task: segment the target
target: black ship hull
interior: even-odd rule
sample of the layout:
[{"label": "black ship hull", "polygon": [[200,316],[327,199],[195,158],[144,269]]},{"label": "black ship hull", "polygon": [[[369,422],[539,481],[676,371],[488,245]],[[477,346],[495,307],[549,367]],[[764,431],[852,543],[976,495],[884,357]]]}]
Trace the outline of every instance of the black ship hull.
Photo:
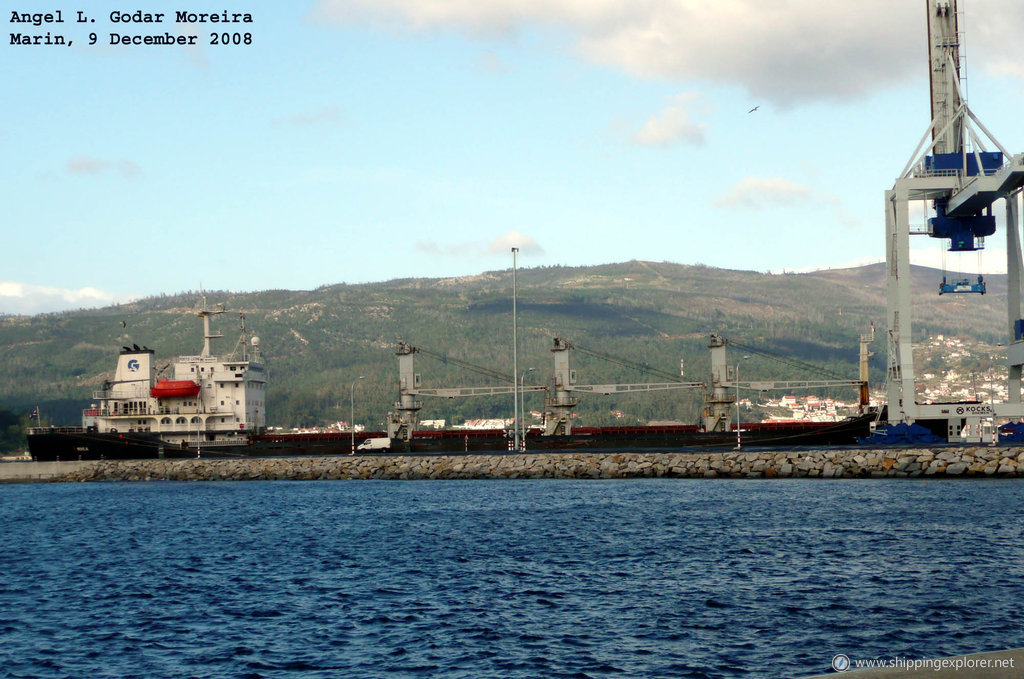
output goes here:
[{"label": "black ship hull", "polygon": [[164,443],[156,436],[141,434],[100,433],[82,430],[77,432],[72,428],[55,428],[51,430],[33,431],[27,437],[30,456],[36,461],[62,461],[116,459],[146,459],[164,457],[195,457],[194,450],[189,456],[189,451],[180,446]]},{"label": "black ship hull", "polygon": [[[150,434],[105,434],[56,428],[52,430],[36,430],[28,436],[30,454],[36,461],[178,458],[230,458],[347,455],[354,449],[351,435],[342,433],[257,435],[241,444],[169,444]],[[737,446],[736,432],[702,432],[695,426],[680,425],[659,427],[617,427],[583,428],[568,436],[543,436],[536,432],[527,433],[525,451],[685,450],[694,449],[729,450]],[[833,423],[796,422],[744,424],[740,434],[743,448],[771,448],[856,445],[858,438],[868,437],[873,415],[865,415]],[[444,430],[440,431],[417,431],[410,441],[392,441],[391,448],[356,452],[431,454],[456,453],[509,453],[513,445],[505,430]],[[356,434],[355,445],[369,438],[384,437],[383,433],[363,433]]]},{"label": "black ship hull", "polygon": [[[528,432],[524,445],[526,451],[621,450],[653,449],[664,450],[702,449],[725,450],[737,448],[737,432],[703,432],[696,426],[680,426],[579,428],[567,436],[544,436],[537,432]],[[836,422],[792,422],[743,424],[740,441],[743,448],[767,448],[856,445],[859,439],[868,436],[875,415],[864,415]],[[391,452],[438,453],[509,452],[513,444],[503,430],[475,431],[448,431],[417,431],[409,442],[393,441]]]},{"label": "black ship hull", "polygon": [[[34,429],[27,437],[30,455],[34,461],[58,461],[178,458],[244,458],[290,456],[324,456],[348,454],[353,450],[351,434],[273,435],[257,435],[237,443],[211,442],[167,443],[154,434],[140,433],[100,433],[79,428]],[[357,444],[369,434],[360,433],[354,438]]]}]

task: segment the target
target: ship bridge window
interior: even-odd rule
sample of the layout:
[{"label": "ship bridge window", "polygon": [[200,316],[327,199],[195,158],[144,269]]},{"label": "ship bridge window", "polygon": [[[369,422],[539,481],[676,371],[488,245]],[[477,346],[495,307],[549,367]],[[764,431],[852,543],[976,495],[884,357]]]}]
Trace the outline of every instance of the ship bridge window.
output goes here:
[{"label": "ship bridge window", "polygon": [[177,417],[175,421],[176,424],[186,424],[186,418],[184,417]]},{"label": "ship bridge window", "polygon": [[[167,417],[165,417],[161,419],[161,424],[171,424],[171,418]],[[178,418],[182,420],[184,419],[182,418]]]},{"label": "ship bridge window", "polygon": [[199,422],[199,418],[195,416],[193,416],[190,421],[190,423],[194,424],[198,424]]}]

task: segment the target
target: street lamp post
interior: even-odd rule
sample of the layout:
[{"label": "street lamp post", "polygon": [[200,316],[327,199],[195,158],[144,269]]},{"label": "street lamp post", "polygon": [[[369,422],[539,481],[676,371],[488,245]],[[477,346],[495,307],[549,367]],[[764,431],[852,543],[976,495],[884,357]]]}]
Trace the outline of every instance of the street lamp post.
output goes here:
[{"label": "street lamp post", "polygon": [[520,404],[519,413],[521,420],[520,426],[521,432],[520,441],[522,450],[525,450],[525,401],[524,382],[527,374],[534,371],[534,368],[529,368],[522,373],[519,383],[519,392]]},{"label": "street lamp post", "polygon": [[351,447],[350,454],[355,454],[355,439],[354,434],[355,434],[354,411],[354,389],[359,380],[363,380],[366,376],[359,376],[357,380],[353,381],[350,386],[350,423],[349,421],[351,440]]},{"label": "street lamp post", "polygon": [[513,320],[513,368],[514,408],[514,419],[513,423],[514,435],[513,450],[517,452],[520,450],[520,445],[518,428],[519,416],[519,399],[518,386],[514,377],[518,374],[518,367],[517,310],[517,255],[519,251],[519,247],[512,247],[511,250],[513,257],[513,296],[512,300]]}]

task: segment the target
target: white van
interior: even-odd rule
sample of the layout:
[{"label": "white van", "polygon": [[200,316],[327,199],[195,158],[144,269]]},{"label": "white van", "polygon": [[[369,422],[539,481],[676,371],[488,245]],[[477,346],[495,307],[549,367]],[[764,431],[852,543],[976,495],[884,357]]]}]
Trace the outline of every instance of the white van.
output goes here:
[{"label": "white van", "polygon": [[390,438],[384,437],[376,437],[374,438],[368,438],[361,442],[355,449],[359,451],[371,451],[390,450],[391,441]]}]

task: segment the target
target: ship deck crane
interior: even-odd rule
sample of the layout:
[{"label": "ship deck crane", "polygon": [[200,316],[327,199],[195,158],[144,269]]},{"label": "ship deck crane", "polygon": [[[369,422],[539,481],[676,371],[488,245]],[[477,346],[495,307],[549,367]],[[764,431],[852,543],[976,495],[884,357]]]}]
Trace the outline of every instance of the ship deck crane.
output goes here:
[{"label": "ship deck crane", "polygon": [[[555,338],[553,347],[554,361],[553,394],[545,399],[544,436],[567,435],[572,431],[572,409],[579,403],[572,393],[616,394],[645,392],[673,389],[706,388],[705,382],[682,382],[680,377],[637,363],[573,345],[559,338]],[[415,372],[415,354],[420,353],[507,383],[512,383],[512,376],[492,369],[479,366],[400,341],[395,354],[399,357],[399,398],[388,418],[388,434],[390,438],[409,440],[415,427],[422,404],[417,398],[427,396],[450,398],[515,394],[515,386],[422,388],[420,374]],[[674,380],[670,382],[643,383],[578,384],[575,370],[570,369],[568,353],[571,348],[599,358]],[[525,385],[520,390],[524,392],[548,391],[550,387],[542,385]]]},{"label": "ship deck crane", "polygon": [[[638,363],[581,347],[561,338],[555,337],[551,348],[555,365],[553,389],[545,403],[544,435],[548,436],[572,434],[572,411],[579,401],[574,397],[573,392],[605,394],[647,392],[659,390],[706,388],[706,382],[684,382],[680,376],[652,368],[646,364]],[[576,350],[588,355],[671,380],[670,382],[591,385],[577,383],[576,371],[570,368],[569,350]]]},{"label": "ship deck crane", "polygon": [[[847,386],[859,388],[861,413],[868,407],[868,360],[871,354],[867,347],[874,341],[874,326],[870,333],[860,337],[860,374],[858,380],[846,380],[823,368],[789,358],[783,358],[769,352],[732,341],[717,334],[710,335],[708,347],[711,351],[712,375],[712,386],[705,399],[704,424],[706,430],[720,432],[729,431],[731,410],[737,400],[736,389],[741,388],[756,391],[789,390]],[[829,375],[833,379],[785,381],[743,381],[737,379],[736,370],[728,361],[727,349],[729,345],[770,358],[775,361],[795,367],[812,370]]]},{"label": "ship deck crane", "polygon": [[[515,383],[512,375],[470,363],[400,341],[397,346],[396,354],[399,358],[399,401],[394,404],[394,409],[388,416],[387,426],[389,438],[409,441],[417,423],[418,412],[422,407],[422,402],[417,400],[416,396],[427,396],[453,399],[459,397],[507,395],[516,393],[516,386],[472,387],[422,388],[420,374],[415,372],[415,353],[421,353],[446,363],[450,363],[474,372],[508,383]],[[540,385],[526,385],[522,387],[522,392],[533,392],[546,391],[547,387]]]},{"label": "ship deck crane", "polygon": [[[927,0],[929,75],[932,121],[894,186],[885,195],[888,348],[887,389],[888,422],[895,423],[922,421],[951,441],[960,439],[963,431],[973,429],[970,441],[980,441],[981,421],[998,416],[1018,418],[1024,415],[1021,399],[1021,375],[1024,364],[1024,345],[1022,341],[1021,298],[1020,190],[1024,183],[1024,154],[1011,155],[985,127],[969,107],[962,88],[959,18],[956,0]],[[997,228],[992,204],[1000,200],[1005,202],[1008,287],[1007,304],[1009,387],[1009,402],[1001,404],[920,404],[916,399],[912,336],[909,204],[914,201],[931,203],[935,212],[923,234],[948,241],[950,252],[978,251]],[[939,293],[985,293],[984,279],[979,275],[976,282],[966,279],[940,282]],[[997,150],[987,151],[986,140]]]}]

